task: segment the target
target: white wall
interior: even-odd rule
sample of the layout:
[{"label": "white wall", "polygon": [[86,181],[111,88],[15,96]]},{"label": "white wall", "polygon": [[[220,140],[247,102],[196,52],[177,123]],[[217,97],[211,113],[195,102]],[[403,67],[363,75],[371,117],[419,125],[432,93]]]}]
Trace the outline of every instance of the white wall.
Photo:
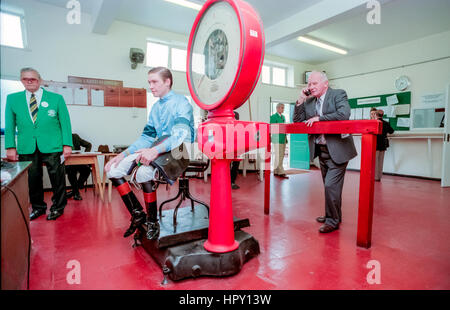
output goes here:
[{"label": "white wall", "polygon": [[[346,90],[350,98],[392,93],[399,92],[395,88],[395,79],[401,75],[407,75],[411,81],[411,87],[407,90],[411,92],[411,108],[421,107],[420,99],[422,95],[433,93],[443,93],[450,82],[450,58],[430,62],[426,61],[450,56],[450,30],[413,41],[351,57],[347,57],[340,60],[322,64],[318,67],[328,73],[332,85],[336,88],[341,88]],[[391,140],[391,146],[386,153],[384,171],[394,173],[435,178],[441,178],[442,152],[442,140],[432,139],[428,145],[428,139],[410,139],[396,138]],[[359,169],[360,156],[349,163],[349,168]],[[373,73],[361,74],[411,64],[415,65]],[[429,133],[443,132],[443,129],[425,130]],[[357,146],[360,146],[360,138],[356,137]],[[423,132],[424,130],[415,130],[410,132]],[[426,62],[419,64],[415,63]],[[357,75],[352,77],[347,76]]]}]

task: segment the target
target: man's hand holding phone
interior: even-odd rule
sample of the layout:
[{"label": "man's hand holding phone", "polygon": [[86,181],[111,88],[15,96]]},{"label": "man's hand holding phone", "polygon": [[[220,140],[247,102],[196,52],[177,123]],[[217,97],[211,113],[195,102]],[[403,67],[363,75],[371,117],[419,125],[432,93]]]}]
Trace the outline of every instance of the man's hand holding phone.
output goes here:
[{"label": "man's hand holding phone", "polygon": [[297,101],[296,100],[296,105],[300,105],[304,103],[309,96],[311,95],[311,90],[310,92],[309,88],[303,88]]}]

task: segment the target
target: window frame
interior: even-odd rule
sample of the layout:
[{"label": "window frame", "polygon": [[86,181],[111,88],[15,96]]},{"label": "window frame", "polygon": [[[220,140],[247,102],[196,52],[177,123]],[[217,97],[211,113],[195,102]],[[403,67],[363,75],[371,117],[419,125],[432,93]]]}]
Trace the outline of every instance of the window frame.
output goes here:
[{"label": "window frame", "polygon": [[[271,85],[275,86],[282,87],[294,88],[294,86],[290,86],[289,83],[289,72],[290,70],[294,71],[295,69],[291,66],[287,64],[275,63],[270,62],[266,62],[262,65],[269,68],[270,82],[268,83],[263,81],[261,72],[261,83],[267,85]],[[276,84],[274,82],[274,68],[280,69],[284,70],[284,85]]]},{"label": "window frame", "polygon": [[3,47],[17,49],[21,50],[25,50],[29,48],[28,43],[27,30],[26,26],[25,15],[22,13],[13,12],[13,11],[5,9],[1,10],[0,8],[0,13],[13,16],[19,17],[20,21],[20,26],[22,38],[22,43],[23,47],[21,47],[6,45],[0,43],[0,46]]},{"label": "window frame", "polygon": [[[173,69],[172,56],[172,50],[173,48],[181,50],[185,50],[187,56],[187,45],[182,43],[174,42],[169,42],[155,39],[151,38],[147,38],[146,43],[146,56],[148,52],[148,43],[153,43],[162,45],[166,45],[168,48],[168,61],[167,68],[168,68],[173,72],[177,72],[184,73],[187,71],[181,71],[177,69]],[[148,65],[146,59],[145,67],[149,68],[153,68],[154,67]]]}]

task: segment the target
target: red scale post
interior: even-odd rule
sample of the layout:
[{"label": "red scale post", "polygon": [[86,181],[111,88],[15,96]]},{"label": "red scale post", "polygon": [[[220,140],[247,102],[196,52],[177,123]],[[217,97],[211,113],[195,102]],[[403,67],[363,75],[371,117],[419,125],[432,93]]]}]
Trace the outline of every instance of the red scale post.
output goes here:
[{"label": "red scale post", "polygon": [[[193,99],[200,108],[209,111],[208,120],[200,125],[198,131],[198,144],[201,151],[211,159],[211,190],[208,239],[204,244],[205,250],[215,253],[226,253],[236,250],[240,245],[235,241],[231,194],[230,163],[244,153],[257,148],[266,147],[268,139],[269,123],[236,121],[233,111],[243,105],[251,95],[259,79],[264,58],[265,42],[262,23],[256,11],[247,3],[241,0],[208,0],[203,6],[194,22],[189,39],[187,63],[187,80],[189,89]],[[200,59],[204,64],[204,68],[198,65]]]}]

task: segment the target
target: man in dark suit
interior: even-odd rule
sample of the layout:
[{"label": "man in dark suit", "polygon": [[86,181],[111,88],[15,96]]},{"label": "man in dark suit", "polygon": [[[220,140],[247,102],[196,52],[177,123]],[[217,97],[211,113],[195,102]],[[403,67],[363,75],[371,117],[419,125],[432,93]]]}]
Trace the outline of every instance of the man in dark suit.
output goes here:
[{"label": "man in dark suit", "polygon": [[[90,165],[71,165],[66,167],[66,172],[70,183],[72,188],[73,189],[66,194],[67,198],[72,198],[72,196],[74,200],[82,200],[79,190],[83,188],[85,183],[91,172]],[[92,147],[91,143],[87,141],[82,139],[78,134],[72,134],[73,150],[81,150],[81,146],[85,148],[85,152],[90,152]],[[79,172],[79,178],[77,175]]]},{"label": "man in dark suit", "polygon": [[[325,216],[319,216],[316,220],[324,225],[318,230],[322,233],[328,233],[338,229],[342,219],[341,205],[342,203],[342,191],[345,173],[348,161],[357,155],[352,136],[347,134],[322,134],[320,135],[309,135],[310,157],[312,161],[316,156],[319,156],[322,177],[325,189]],[[344,90],[329,88],[327,76],[322,72],[312,72],[309,78],[307,88],[303,89],[296,103],[293,120],[296,122],[301,122],[306,121],[307,126],[313,126],[314,123],[320,121],[331,121],[348,120],[350,116],[350,107],[348,103],[347,95]]]},{"label": "man in dark suit", "polygon": [[384,114],[384,110],[376,110],[376,119],[382,121],[383,125],[382,133],[377,136],[376,157],[375,180],[379,182],[381,179],[383,171],[383,167],[384,159],[385,152],[389,146],[389,141],[386,134],[394,134],[394,129],[390,126],[389,122],[385,121],[383,118]]}]

